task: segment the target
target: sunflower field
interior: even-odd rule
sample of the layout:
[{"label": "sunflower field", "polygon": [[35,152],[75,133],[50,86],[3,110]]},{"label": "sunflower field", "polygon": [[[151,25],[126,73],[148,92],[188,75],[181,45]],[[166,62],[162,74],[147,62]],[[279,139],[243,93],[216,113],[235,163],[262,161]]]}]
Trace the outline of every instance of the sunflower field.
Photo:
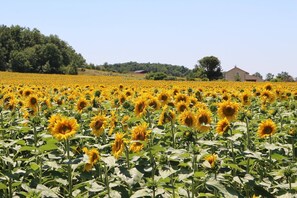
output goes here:
[{"label": "sunflower field", "polygon": [[154,197],[190,197],[297,197],[297,151],[296,147],[297,137],[297,83],[212,82],[160,81],[137,80],[122,76],[79,76],[27,74],[0,72],[0,197]]}]

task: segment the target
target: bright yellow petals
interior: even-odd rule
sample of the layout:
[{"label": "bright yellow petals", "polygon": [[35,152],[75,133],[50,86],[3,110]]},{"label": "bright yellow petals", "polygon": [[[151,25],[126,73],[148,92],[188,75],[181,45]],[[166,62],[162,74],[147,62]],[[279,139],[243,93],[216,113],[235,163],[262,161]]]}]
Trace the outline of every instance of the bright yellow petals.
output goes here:
[{"label": "bright yellow petals", "polygon": [[58,140],[64,140],[68,139],[76,134],[78,127],[78,125],[76,119],[72,118],[65,117],[61,117],[57,116],[58,117],[52,116],[50,120],[49,129],[52,135]]},{"label": "bright yellow petals", "polygon": [[265,120],[260,123],[258,130],[258,135],[260,138],[264,138],[269,136],[273,136],[271,135],[275,134],[276,130],[276,124],[270,119],[266,120]]},{"label": "bright yellow petals", "polygon": [[120,156],[121,156],[125,146],[124,143],[125,145],[125,140],[124,138],[125,134],[121,133],[116,133],[115,136],[115,140],[112,144],[112,153],[117,160]]},{"label": "bright yellow petals", "polygon": [[143,148],[143,143],[137,141],[143,141],[147,140],[150,134],[150,131],[147,130],[147,124],[145,123],[142,124],[137,126],[132,130],[132,138],[131,136],[132,141],[136,141],[131,144],[130,146],[130,150],[134,152],[138,152],[142,150]]},{"label": "bright yellow petals", "polygon": [[188,104],[186,102],[182,101],[181,101],[176,104],[176,108],[178,113],[181,113],[187,110],[189,110]]},{"label": "bright yellow petals", "polygon": [[218,134],[222,135],[229,130],[230,124],[227,118],[225,117],[224,119],[220,120],[217,124],[216,130]]},{"label": "bright yellow petals", "polygon": [[196,118],[195,117],[194,113],[193,113],[190,111],[184,111],[181,115],[180,113],[179,120],[180,123],[189,127],[195,127],[197,122]]},{"label": "bright yellow petals", "polygon": [[212,115],[210,111],[209,110],[201,109],[197,112],[196,121],[197,119],[197,129],[202,132],[206,132],[210,130],[211,118]]},{"label": "bright yellow petals", "polygon": [[88,157],[88,161],[86,163],[84,167],[84,171],[85,171],[89,172],[93,167],[96,163],[97,162],[99,161],[100,157],[98,149],[94,148],[93,148],[89,150],[85,147],[82,149],[87,156]]},{"label": "bright yellow petals", "polygon": [[81,111],[88,106],[88,103],[86,99],[82,98],[81,97],[78,101],[76,106],[78,111]]},{"label": "bright yellow petals", "polygon": [[93,134],[98,137],[103,133],[106,125],[106,120],[107,120],[105,116],[98,115],[98,116],[93,117],[91,122],[90,125],[89,125],[92,130],[92,134]]},{"label": "bright yellow petals", "polygon": [[135,115],[140,117],[141,116],[146,112],[147,105],[146,104],[146,100],[141,98],[142,99],[138,99],[140,100],[136,101],[135,105],[135,110],[134,108]]},{"label": "bright yellow petals", "polygon": [[228,101],[226,101],[221,103],[217,106],[219,106],[218,110],[218,114],[219,118],[227,118],[230,122],[235,120],[237,116],[239,108],[239,104],[234,102]]},{"label": "bright yellow petals", "polygon": [[168,110],[168,107],[167,109],[166,105],[162,112],[159,119],[158,124],[158,125],[162,125],[175,120],[176,115],[175,115],[174,111],[170,110]]},{"label": "bright yellow petals", "polygon": [[205,157],[205,160],[208,161],[208,162],[211,166],[211,168],[214,168],[217,160],[217,155],[213,154],[211,155],[209,155]]}]

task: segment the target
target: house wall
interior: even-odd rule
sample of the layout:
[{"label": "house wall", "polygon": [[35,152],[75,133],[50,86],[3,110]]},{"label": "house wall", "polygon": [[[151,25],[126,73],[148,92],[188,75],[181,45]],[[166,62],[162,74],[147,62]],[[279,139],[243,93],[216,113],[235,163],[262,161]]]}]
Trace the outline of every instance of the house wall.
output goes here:
[{"label": "house wall", "polygon": [[240,80],[241,81],[245,81],[245,78],[246,72],[243,71],[237,68],[234,68],[225,73],[225,79],[229,81],[236,81],[237,75],[239,76]]}]

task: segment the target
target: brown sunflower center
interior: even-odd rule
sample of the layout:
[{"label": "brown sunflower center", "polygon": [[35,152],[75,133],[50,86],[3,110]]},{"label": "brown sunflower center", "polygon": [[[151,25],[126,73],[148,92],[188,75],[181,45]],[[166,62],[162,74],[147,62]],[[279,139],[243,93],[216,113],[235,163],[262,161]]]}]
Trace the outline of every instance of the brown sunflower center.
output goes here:
[{"label": "brown sunflower center", "polygon": [[145,106],[143,105],[145,104],[141,103],[139,104],[138,104],[137,108],[138,112],[142,112],[143,111]]},{"label": "brown sunflower center", "polygon": [[59,132],[62,134],[65,134],[69,132],[67,131],[71,131],[71,126],[67,125],[62,125],[60,128]]},{"label": "brown sunflower center", "polygon": [[31,98],[30,101],[31,104],[34,105],[37,103],[37,99],[35,98]]},{"label": "brown sunflower center", "polygon": [[79,105],[80,109],[84,109],[82,108],[86,107],[86,102],[83,101],[79,103]]},{"label": "brown sunflower center", "polygon": [[235,113],[235,109],[233,107],[229,106],[228,106],[224,108],[223,109],[223,114],[226,116],[233,116]]},{"label": "brown sunflower center", "polygon": [[115,150],[118,151],[120,150],[122,143],[122,142],[123,141],[119,140],[115,142]]},{"label": "brown sunflower center", "polygon": [[96,121],[94,126],[96,130],[98,130],[102,127],[103,123],[101,120],[98,120]]},{"label": "brown sunflower center", "polygon": [[162,101],[165,101],[169,98],[165,95],[162,95],[161,98]]},{"label": "brown sunflower center", "polygon": [[201,115],[198,120],[200,124],[207,124],[208,122],[208,117],[205,115]]},{"label": "brown sunflower center", "polygon": [[145,134],[143,133],[139,133],[136,135],[136,139],[134,140],[141,140],[141,141],[145,140]]},{"label": "brown sunflower center", "polygon": [[263,130],[263,133],[266,134],[271,134],[273,130],[270,126],[266,126]]},{"label": "brown sunflower center", "polygon": [[185,111],[186,107],[185,105],[181,105],[179,108],[180,113],[181,112]]},{"label": "brown sunflower center", "polygon": [[98,155],[96,153],[92,153],[91,160],[93,162],[97,160],[98,159]]},{"label": "brown sunflower center", "polygon": [[186,122],[184,123],[188,126],[193,126],[193,121],[192,117],[187,117],[184,122]]}]

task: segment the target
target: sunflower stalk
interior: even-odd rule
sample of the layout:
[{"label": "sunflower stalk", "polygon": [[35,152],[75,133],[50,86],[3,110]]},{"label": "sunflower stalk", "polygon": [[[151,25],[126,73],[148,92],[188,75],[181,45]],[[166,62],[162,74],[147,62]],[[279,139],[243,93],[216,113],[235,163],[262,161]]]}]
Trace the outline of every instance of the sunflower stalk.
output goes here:
[{"label": "sunflower stalk", "polygon": [[[270,167],[270,171],[272,168],[272,160],[271,155],[272,157],[272,151],[270,147],[269,152],[269,157]],[[269,140],[270,146],[272,143],[272,137],[273,136],[269,135]]]},{"label": "sunflower stalk", "polygon": [[70,161],[71,160],[70,157],[70,146],[69,139],[66,139],[65,141],[65,145],[67,154],[68,166],[67,165],[68,171],[68,182],[69,188],[68,193],[68,197],[72,197],[72,171]]},{"label": "sunflower stalk", "polygon": [[129,150],[126,144],[124,144],[125,152],[126,161],[127,165],[127,168],[130,169],[130,165],[129,154]]},{"label": "sunflower stalk", "polygon": [[293,134],[292,137],[292,161],[295,161],[295,146],[294,148],[295,141],[294,140],[295,136]]},{"label": "sunflower stalk", "polygon": [[105,184],[107,188],[108,197],[110,198],[110,188],[109,183],[108,170],[106,165],[104,165],[104,178]]},{"label": "sunflower stalk", "polygon": [[175,140],[174,127],[174,123],[172,119],[171,122],[171,130],[172,142],[172,146],[175,150]]},{"label": "sunflower stalk", "polygon": [[196,197],[195,196],[195,181],[194,176],[196,168],[196,160],[195,147],[195,143],[193,143],[192,146],[193,155],[192,162],[192,167],[193,171],[192,182],[191,180],[192,184],[191,188],[192,194],[192,198]]}]

